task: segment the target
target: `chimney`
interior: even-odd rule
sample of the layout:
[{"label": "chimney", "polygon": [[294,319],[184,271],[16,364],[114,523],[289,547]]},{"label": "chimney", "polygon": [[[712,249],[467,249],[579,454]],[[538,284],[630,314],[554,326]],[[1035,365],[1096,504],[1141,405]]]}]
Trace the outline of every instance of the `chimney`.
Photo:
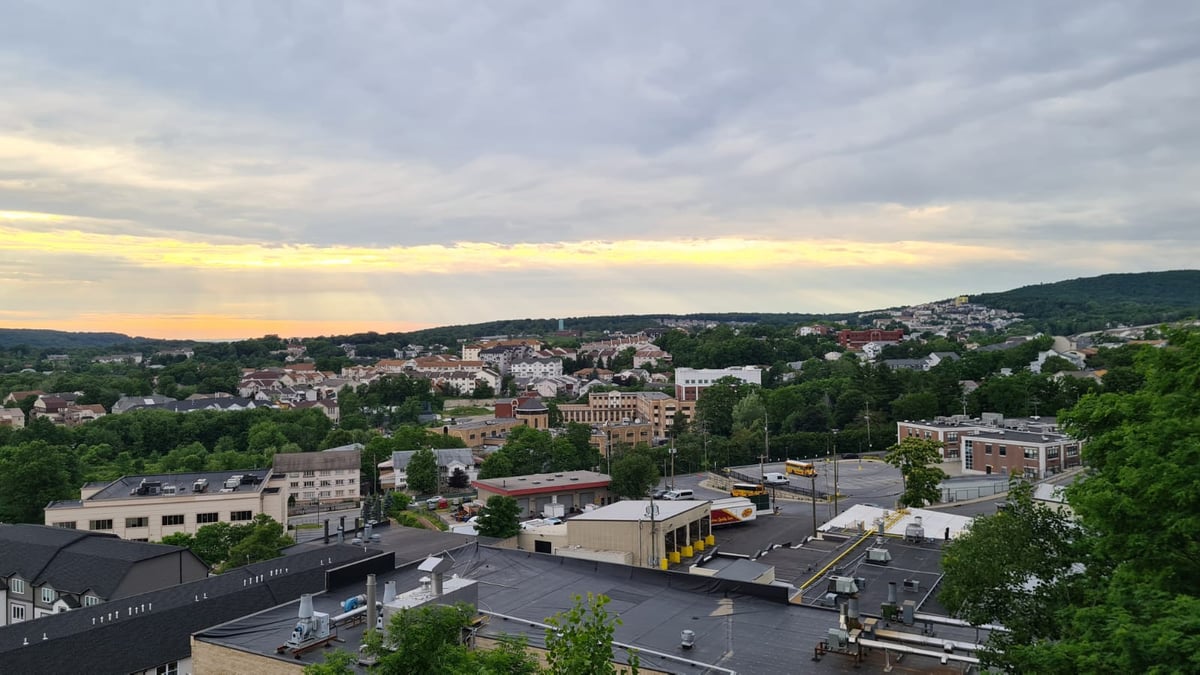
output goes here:
[{"label": "chimney", "polygon": [[369,574],[367,577],[366,587],[367,605],[367,616],[366,629],[370,630],[374,628],[376,623],[376,574]]},{"label": "chimney", "polygon": [[394,581],[386,581],[385,586],[383,600],[384,605],[391,602],[396,598],[396,582]]}]

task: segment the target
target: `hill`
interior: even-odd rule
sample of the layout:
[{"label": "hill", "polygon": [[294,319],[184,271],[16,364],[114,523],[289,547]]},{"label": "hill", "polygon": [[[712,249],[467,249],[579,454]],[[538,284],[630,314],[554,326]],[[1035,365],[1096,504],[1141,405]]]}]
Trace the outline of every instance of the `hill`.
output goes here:
[{"label": "hill", "polygon": [[1116,324],[1137,325],[1174,321],[1200,316],[1200,270],[1176,270],[1159,272],[1111,274],[1022,287],[1008,291],[971,296],[972,301],[983,305],[1023,313],[1029,322],[1048,332],[1067,334],[1100,329]]},{"label": "hill", "polygon": [[0,348],[10,348],[22,345],[34,350],[49,349],[70,349],[103,348],[126,345],[135,342],[135,338],[120,333],[98,332],[72,332],[38,329],[18,329],[0,328]]}]

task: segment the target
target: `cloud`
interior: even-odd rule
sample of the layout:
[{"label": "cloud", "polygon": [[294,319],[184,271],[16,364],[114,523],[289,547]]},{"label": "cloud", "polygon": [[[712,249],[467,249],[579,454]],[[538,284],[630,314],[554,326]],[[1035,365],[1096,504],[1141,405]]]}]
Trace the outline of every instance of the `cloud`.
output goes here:
[{"label": "cloud", "polygon": [[[289,296],[313,279],[342,289],[345,276],[365,277],[357,288],[315,305],[340,317],[390,304],[381,278],[407,285],[408,294],[466,292],[455,304],[410,302],[406,320],[459,322],[486,313],[530,315],[571,306],[731,310],[778,301],[797,311],[874,306],[1095,273],[1195,266],[1200,150],[1200,43],[1195,40],[1200,11],[1194,3],[1024,2],[996,5],[775,3],[739,13],[716,1],[669,7],[628,2],[480,5],[265,1],[163,5],[159,3],[18,2],[0,30],[0,212],[55,215],[54,219],[0,217],[8,257],[0,282],[21,288],[22,303],[66,282],[111,284],[114,314],[148,278],[207,315],[228,315],[220,306],[230,273]],[[471,284],[507,289],[508,307],[470,297]],[[263,318],[287,311],[264,290],[250,290]],[[775,279],[809,288],[805,294],[762,291]],[[609,287],[630,289],[602,300],[588,295]],[[540,294],[529,284],[552,272]],[[171,312],[162,302],[139,313]]]}]

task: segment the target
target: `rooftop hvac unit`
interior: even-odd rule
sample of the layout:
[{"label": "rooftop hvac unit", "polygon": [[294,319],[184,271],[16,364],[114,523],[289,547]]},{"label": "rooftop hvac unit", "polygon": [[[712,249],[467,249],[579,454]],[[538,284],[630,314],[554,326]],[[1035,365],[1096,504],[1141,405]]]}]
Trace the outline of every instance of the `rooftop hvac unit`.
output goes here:
[{"label": "rooftop hvac unit", "polygon": [[910,542],[923,542],[925,538],[925,534],[920,517],[916,517],[915,521],[906,525],[904,537],[905,541]]},{"label": "rooftop hvac unit", "polygon": [[888,564],[891,560],[890,552],[884,548],[869,548],[866,553],[866,559],[868,563],[883,565]]},{"label": "rooftop hvac unit", "polygon": [[829,582],[828,591],[834,593],[847,595],[857,593],[859,590],[854,578],[843,576],[836,576],[831,578]]}]

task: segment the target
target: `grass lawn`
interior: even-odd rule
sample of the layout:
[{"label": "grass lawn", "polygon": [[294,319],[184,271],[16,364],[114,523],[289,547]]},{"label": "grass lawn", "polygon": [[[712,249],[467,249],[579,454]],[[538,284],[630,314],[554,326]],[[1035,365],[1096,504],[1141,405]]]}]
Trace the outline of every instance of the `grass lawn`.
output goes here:
[{"label": "grass lawn", "polygon": [[442,415],[455,417],[460,416],[473,416],[491,414],[494,410],[481,406],[466,406],[443,410]]}]

